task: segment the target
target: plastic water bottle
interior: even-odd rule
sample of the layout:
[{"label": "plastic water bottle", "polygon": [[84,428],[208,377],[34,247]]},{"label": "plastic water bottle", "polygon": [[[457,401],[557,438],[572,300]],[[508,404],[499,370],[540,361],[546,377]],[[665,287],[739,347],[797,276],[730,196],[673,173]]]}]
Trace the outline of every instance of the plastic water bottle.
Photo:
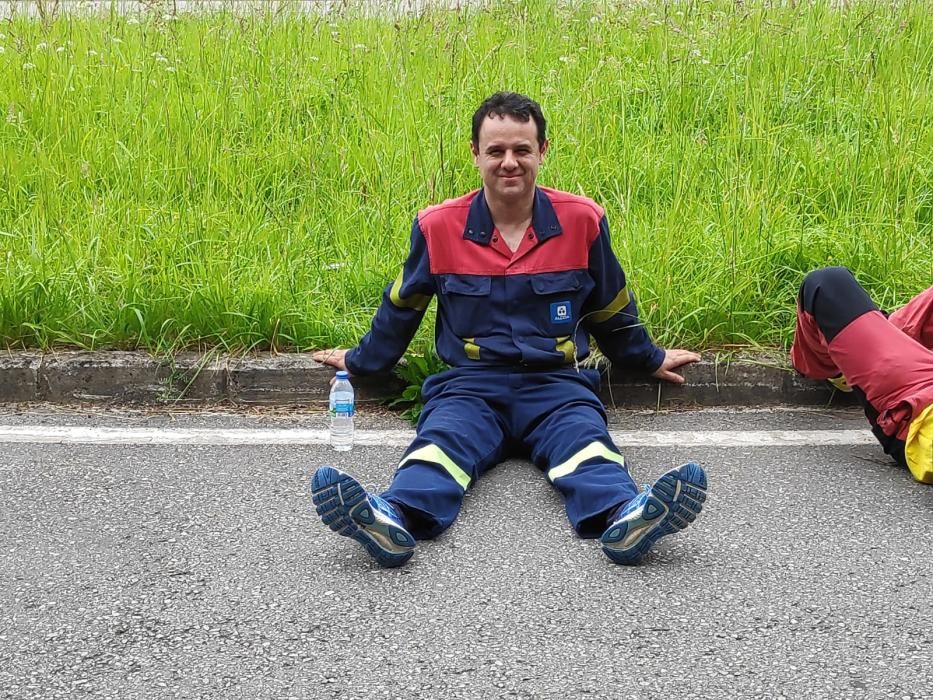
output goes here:
[{"label": "plastic water bottle", "polygon": [[341,451],[347,451],[351,449],[354,437],[354,390],[349,380],[349,374],[345,371],[338,371],[330,392],[329,401],[330,427],[330,443],[334,450]]}]

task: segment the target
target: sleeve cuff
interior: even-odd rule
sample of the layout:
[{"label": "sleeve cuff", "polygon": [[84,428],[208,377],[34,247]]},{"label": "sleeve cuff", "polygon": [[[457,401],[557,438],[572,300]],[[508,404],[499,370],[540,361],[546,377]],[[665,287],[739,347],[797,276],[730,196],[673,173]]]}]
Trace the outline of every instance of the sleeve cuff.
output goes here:
[{"label": "sleeve cuff", "polygon": [[352,376],[362,376],[366,374],[366,372],[357,367],[354,361],[360,347],[357,346],[347,352],[344,358],[344,362],[348,370]]},{"label": "sleeve cuff", "polygon": [[646,370],[649,374],[655,372],[662,364],[665,358],[666,354],[665,350],[658,346],[654,346],[654,347],[649,360],[646,364]]}]

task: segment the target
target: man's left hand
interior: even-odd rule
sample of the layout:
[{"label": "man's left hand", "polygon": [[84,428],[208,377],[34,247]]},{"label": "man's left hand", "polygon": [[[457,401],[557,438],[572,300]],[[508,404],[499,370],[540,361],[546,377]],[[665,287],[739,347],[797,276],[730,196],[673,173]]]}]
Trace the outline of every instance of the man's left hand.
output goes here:
[{"label": "man's left hand", "polygon": [[683,376],[673,371],[684,366],[697,362],[701,360],[701,356],[695,352],[679,349],[665,349],[665,356],[663,361],[659,368],[653,372],[651,376],[663,380],[676,384],[682,384],[686,381]]},{"label": "man's left hand", "polygon": [[345,357],[348,351],[344,349],[330,349],[326,350],[318,351],[312,353],[312,360],[334,368],[338,370],[342,370],[347,371],[347,367],[345,363]]}]

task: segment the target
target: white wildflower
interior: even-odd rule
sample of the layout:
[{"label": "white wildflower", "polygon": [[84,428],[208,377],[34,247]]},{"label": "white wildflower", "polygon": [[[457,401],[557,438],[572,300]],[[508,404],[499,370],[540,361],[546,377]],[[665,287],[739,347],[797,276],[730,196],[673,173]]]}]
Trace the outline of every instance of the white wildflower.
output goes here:
[{"label": "white wildflower", "polygon": [[99,53],[92,49],[88,49],[86,54],[90,57],[94,57],[98,55],[98,54]]},{"label": "white wildflower", "polygon": [[61,53],[65,51],[65,47],[61,46],[60,46],[56,48],[56,53]]},{"label": "white wildflower", "polygon": [[311,56],[310,55],[309,60],[313,62],[317,62],[320,60],[319,57],[315,56]]},{"label": "white wildflower", "polygon": [[40,42],[40,43],[36,45],[36,50],[44,50],[48,48],[48,44],[45,42]]},{"label": "white wildflower", "polygon": [[111,37],[111,39],[112,43],[121,44],[123,43],[123,40],[118,37]]},{"label": "white wildflower", "polygon": [[174,73],[176,70],[176,68],[172,66],[166,66],[165,71],[170,73]]},{"label": "white wildflower", "polygon": [[140,20],[138,18],[134,17],[129,17],[126,22],[129,25],[138,25],[140,24]]},{"label": "white wildflower", "polygon": [[0,45],[0,54],[4,53],[6,49],[5,48],[4,46]]},{"label": "white wildflower", "polygon": [[600,17],[596,15],[594,15],[590,17],[589,22],[594,24],[599,22],[600,21]]},{"label": "white wildflower", "polygon": [[567,56],[559,56],[558,60],[563,63],[567,63],[571,61],[571,58]]},{"label": "white wildflower", "polygon": [[364,44],[354,44],[354,49],[366,51],[369,48]]},{"label": "white wildflower", "polygon": [[327,270],[335,270],[340,269],[346,266],[346,263],[331,263],[323,265],[322,269]]},{"label": "white wildflower", "polygon": [[23,70],[32,70],[36,68],[36,65],[32,63],[28,62],[22,65]]}]

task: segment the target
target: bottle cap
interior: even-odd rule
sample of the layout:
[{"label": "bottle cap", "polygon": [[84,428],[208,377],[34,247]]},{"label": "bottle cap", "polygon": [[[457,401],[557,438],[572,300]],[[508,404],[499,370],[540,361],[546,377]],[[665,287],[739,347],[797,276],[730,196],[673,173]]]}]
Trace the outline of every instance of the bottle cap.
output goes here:
[{"label": "bottle cap", "polygon": [[349,372],[344,370],[340,370],[336,372],[336,378],[341,379],[345,379],[349,377]]}]

